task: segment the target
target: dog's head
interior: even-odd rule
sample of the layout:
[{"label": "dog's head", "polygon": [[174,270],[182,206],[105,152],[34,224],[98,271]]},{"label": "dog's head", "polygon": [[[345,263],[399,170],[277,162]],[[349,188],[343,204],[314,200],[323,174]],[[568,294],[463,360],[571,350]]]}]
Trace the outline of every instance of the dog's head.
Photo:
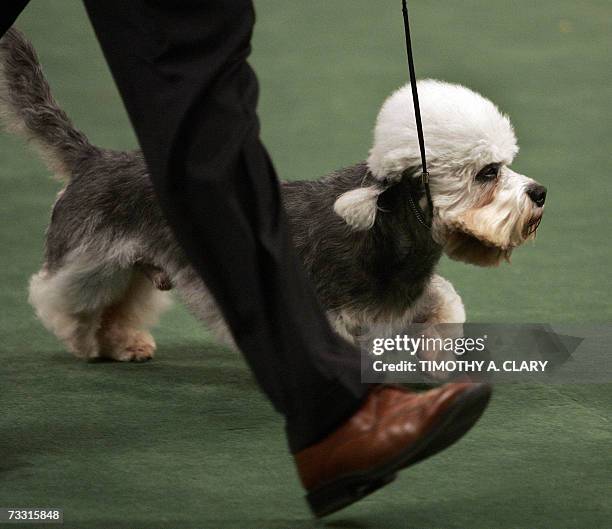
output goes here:
[{"label": "dog's head", "polygon": [[[513,249],[528,240],[534,238],[543,213],[546,189],[532,179],[512,171],[509,166],[519,149],[510,120],[490,101],[462,86],[431,80],[418,82],[419,94],[434,211],[432,230],[433,236],[451,258],[485,266],[497,265],[504,259],[508,259]],[[375,221],[378,196],[385,191],[383,182],[396,182],[407,168],[420,167],[420,158],[410,85],[405,86],[394,93],[384,104],[377,119],[373,145],[368,160],[369,173],[382,184],[347,192],[336,201],[335,211],[355,229],[368,229]]]}]

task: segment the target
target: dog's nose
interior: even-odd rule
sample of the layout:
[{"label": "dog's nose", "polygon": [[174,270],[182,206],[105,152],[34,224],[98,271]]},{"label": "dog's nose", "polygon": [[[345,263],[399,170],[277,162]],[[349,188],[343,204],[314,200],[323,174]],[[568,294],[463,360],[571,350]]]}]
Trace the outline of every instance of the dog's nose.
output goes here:
[{"label": "dog's nose", "polygon": [[545,202],[547,191],[546,187],[539,184],[532,184],[527,188],[526,193],[530,198],[538,207],[542,207]]}]

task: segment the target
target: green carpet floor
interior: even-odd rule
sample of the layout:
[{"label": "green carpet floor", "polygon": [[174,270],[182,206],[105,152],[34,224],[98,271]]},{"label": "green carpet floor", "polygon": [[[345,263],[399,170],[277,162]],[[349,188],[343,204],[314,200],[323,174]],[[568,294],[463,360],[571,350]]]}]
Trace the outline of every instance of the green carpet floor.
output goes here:
[{"label": "green carpet floor", "polygon": [[[463,441],[442,454],[403,473],[395,484],[325,521],[314,522],[307,511],[284,440],[281,422],[258,391],[240,356],[214,344],[206,332],[178,303],[157,328],[158,357],[148,365],[88,364],[73,359],[36,321],[26,299],[27,278],[40,267],[44,229],[57,187],[41,164],[18,140],[2,135],[0,139],[0,307],[0,507],[57,507],[65,510],[65,527],[111,529],[187,528],[292,529],[323,527],[348,529],[545,528],[597,529],[612,527],[611,385],[499,386],[486,416]],[[470,321],[602,323],[612,321],[610,262],[611,124],[610,113],[612,6],[609,1],[565,0],[432,2],[412,2],[418,75],[464,83],[493,99],[512,117],[522,148],[514,168],[549,186],[548,208],[536,243],[517,252],[511,265],[490,271],[444,261],[440,268],[463,295]],[[382,100],[406,79],[399,1],[335,0],[296,1],[260,0],[253,60],[262,84],[261,114],[264,138],[284,179],[311,178],[366,157],[374,119]],[[80,2],[34,2],[18,23],[36,44],[58,99],[82,129],[99,145],[118,148],[135,147],[135,141]]]}]

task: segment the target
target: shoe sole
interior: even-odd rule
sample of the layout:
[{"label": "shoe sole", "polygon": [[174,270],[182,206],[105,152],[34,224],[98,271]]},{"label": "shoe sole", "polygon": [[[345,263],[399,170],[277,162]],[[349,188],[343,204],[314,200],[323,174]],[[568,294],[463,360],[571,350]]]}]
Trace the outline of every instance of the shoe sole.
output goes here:
[{"label": "shoe sole", "polygon": [[397,476],[398,471],[415,464],[437,453],[455,443],[472,428],[484,412],[491,397],[491,386],[479,385],[466,391],[453,402],[429,432],[416,444],[411,446],[391,461],[374,469],[345,476],[335,481],[312,490],[305,497],[315,517],[327,516],[365,497],[393,481]]}]

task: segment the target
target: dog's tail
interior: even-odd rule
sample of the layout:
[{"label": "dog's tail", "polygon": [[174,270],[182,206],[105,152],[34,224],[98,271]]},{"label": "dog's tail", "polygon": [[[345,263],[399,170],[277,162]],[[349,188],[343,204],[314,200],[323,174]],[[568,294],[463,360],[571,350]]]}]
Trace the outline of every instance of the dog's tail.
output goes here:
[{"label": "dog's tail", "polygon": [[81,161],[92,155],[92,151],[98,151],[89,142],[85,135],[76,129],[68,117],[55,101],[43,73],[35,50],[23,34],[15,28],[10,28],[0,40],[0,116],[9,131],[18,133],[33,142],[43,159],[59,180],[68,181],[74,169]]}]

